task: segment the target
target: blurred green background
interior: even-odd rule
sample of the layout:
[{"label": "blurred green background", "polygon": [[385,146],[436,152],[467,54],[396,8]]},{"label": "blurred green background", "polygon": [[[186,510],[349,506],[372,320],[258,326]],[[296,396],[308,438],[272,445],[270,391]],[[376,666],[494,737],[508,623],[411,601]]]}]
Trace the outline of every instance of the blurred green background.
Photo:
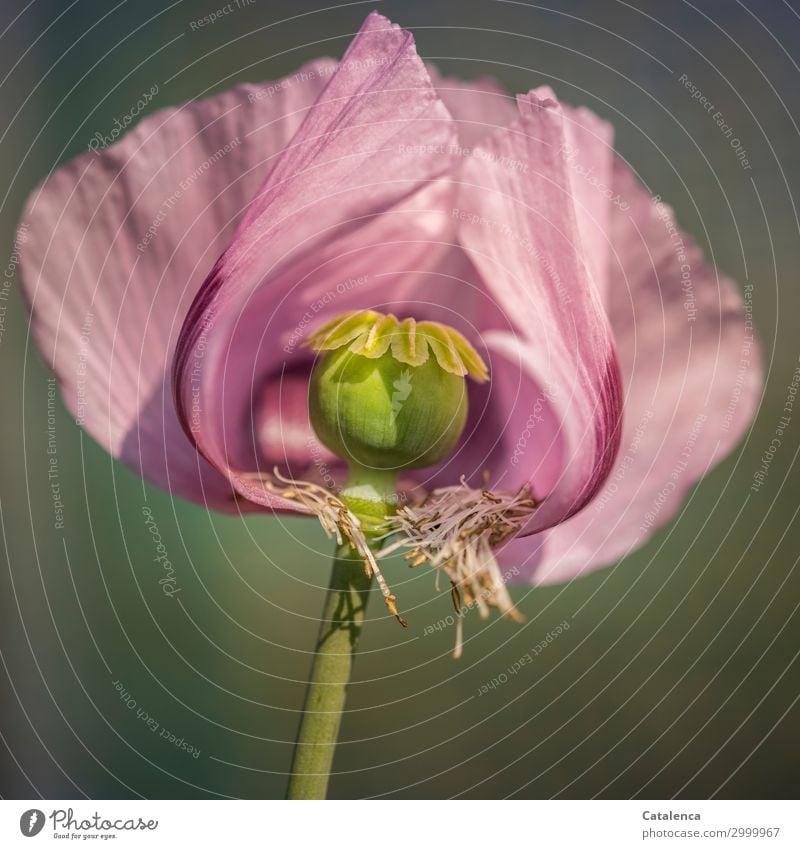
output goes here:
[{"label": "blurred green background", "polygon": [[[255,0],[198,32],[189,23],[225,4],[214,2],[3,0],[0,32],[3,265],[11,261],[13,230],[25,196],[54,165],[79,152],[157,81],[155,109],[240,82],[275,79],[320,54],[339,56],[369,10],[375,7],[414,31],[422,55],[461,77],[495,74],[514,92],[548,82],[567,101],[586,104],[616,124],[618,147],[728,273],[753,284],[754,319],[763,340],[768,381],[759,417],[742,448],[697,487],[678,520],[625,562],[563,587],[514,591],[527,624],[468,619],[465,657],[452,661],[452,627],[424,636],[425,628],[450,614],[449,594],[434,591],[433,575],[392,570],[391,580],[413,625],[403,632],[375,600],[357,666],[330,792],[333,797],[672,797],[796,797],[800,767],[798,533],[800,419],[790,423],[761,492],[744,498],[774,432],[800,351],[797,211],[800,21],[797,4],[776,2],[519,2],[413,0],[325,5]],[[0,793],[6,797],[282,797],[329,565],[329,546],[315,523],[296,519],[218,517],[149,488],[146,497],[177,571],[181,604],[162,595],[143,514],[143,483],[82,434],[58,401],[53,412],[64,507],[64,530],[55,529],[48,473],[48,376],[27,336],[27,317],[15,289],[0,291],[2,567],[2,732]],[[678,81],[686,73],[721,110],[748,152],[752,170],[746,172],[718,127]],[[503,672],[565,618],[572,627],[505,685],[478,697],[479,687]],[[198,757],[149,730],[147,716],[199,751]]]}]

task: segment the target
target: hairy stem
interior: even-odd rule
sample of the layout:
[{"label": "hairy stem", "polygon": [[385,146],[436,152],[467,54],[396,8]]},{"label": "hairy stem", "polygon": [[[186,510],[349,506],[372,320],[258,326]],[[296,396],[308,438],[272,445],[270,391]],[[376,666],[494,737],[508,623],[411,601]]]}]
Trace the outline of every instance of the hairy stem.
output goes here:
[{"label": "hairy stem", "polygon": [[[346,543],[337,549],[326,599],[295,751],[287,795],[287,799],[325,799],[358,640],[363,627],[372,578],[368,573],[364,562]],[[352,470],[349,486],[340,494],[345,503],[364,520],[376,521],[394,510],[394,476],[364,474],[364,470]]]},{"label": "hairy stem", "polygon": [[363,624],[372,577],[367,577],[363,561],[346,544],[337,550],[330,585],[325,603],[312,671],[295,751],[288,791],[288,799],[321,799],[325,798],[356,648]]}]

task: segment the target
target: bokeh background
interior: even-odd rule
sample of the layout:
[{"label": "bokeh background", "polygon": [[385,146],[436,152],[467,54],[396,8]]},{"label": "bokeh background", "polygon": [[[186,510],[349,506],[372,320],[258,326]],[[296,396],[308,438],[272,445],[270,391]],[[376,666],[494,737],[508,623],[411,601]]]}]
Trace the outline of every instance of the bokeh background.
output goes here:
[{"label": "bokeh background", "polygon": [[[398,566],[393,579],[414,626],[402,632],[376,602],[362,645],[331,786],[333,797],[796,797],[800,775],[800,641],[798,551],[800,409],[796,409],[759,493],[747,493],[776,427],[800,352],[798,327],[800,247],[796,193],[800,160],[800,4],[795,2],[548,0],[543,3],[479,0],[394,0],[333,4],[254,0],[199,32],[188,24],[225,3],[151,0],[3,0],[0,16],[0,232],[3,266],[13,274],[13,231],[26,195],[54,165],[81,151],[96,131],[106,132],[154,82],[161,88],[151,110],[227,87],[237,81],[273,80],[319,54],[339,56],[369,10],[375,7],[415,32],[421,54],[454,75],[499,77],[513,92],[548,83],[567,101],[587,104],[616,125],[618,148],[728,274],[753,285],[753,315],[763,343],[768,379],[759,415],[742,446],[694,490],[679,517],[632,558],[566,586],[514,590],[527,624],[467,619],[469,645],[461,662],[451,660],[452,629],[423,633],[451,611],[448,593],[435,591],[432,575],[410,581]],[[48,413],[48,374],[30,343],[25,310],[5,275],[0,281],[2,406],[0,417],[2,728],[0,791],[4,797],[282,797],[329,565],[324,537],[315,523],[292,519],[219,517],[147,487],[82,433],[57,400]],[[181,606],[162,594],[141,507],[147,499],[181,582]],[[685,73],[715,103],[746,148],[751,170],[745,170],[720,129],[678,80]],[[504,671],[565,619],[572,626],[508,684],[479,697],[479,687]],[[54,528],[47,447],[54,432],[65,516],[63,529]],[[197,756],[151,732],[147,716],[200,752]]]}]

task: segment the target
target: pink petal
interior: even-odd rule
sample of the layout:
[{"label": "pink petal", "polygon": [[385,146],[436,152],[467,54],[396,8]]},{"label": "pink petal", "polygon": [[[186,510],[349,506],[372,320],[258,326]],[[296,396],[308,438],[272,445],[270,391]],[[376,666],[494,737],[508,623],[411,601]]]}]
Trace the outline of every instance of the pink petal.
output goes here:
[{"label": "pink petal", "polygon": [[561,582],[621,558],[640,546],[676,514],[694,483],[732,450],[750,424],[762,387],[759,351],[751,318],[746,318],[741,296],[733,282],[708,264],[692,238],[676,227],[670,208],[653,200],[621,159],[614,160],[614,189],[630,208],[612,204],[611,232],[613,251],[609,307],[625,384],[625,417],[621,452],[605,485],[583,512],[544,535],[542,551],[532,558],[529,540],[515,540],[504,553],[505,560],[529,561],[525,578],[536,583]]},{"label": "pink petal", "polygon": [[[585,259],[592,277],[604,300],[606,296],[609,258],[609,238],[608,233],[609,205],[613,203],[625,209],[625,202],[614,189],[612,181],[613,157],[613,126],[585,108],[573,108],[561,104],[564,115],[564,141],[560,151],[567,163]],[[472,148],[492,133],[513,123],[518,113],[514,99],[500,83],[490,77],[467,81],[441,76],[436,68],[429,66],[433,83],[452,116],[458,130],[462,156],[468,156]],[[551,90],[541,89],[543,97],[555,98]]]},{"label": "pink petal", "polygon": [[532,533],[558,523],[579,510],[603,483],[612,465],[619,441],[621,406],[619,374],[611,334],[600,296],[583,260],[584,250],[570,175],[563,152],[569,134],[568,121],[549,91],[543,90],[518,99],[520,116],[510,127],[491,136],[465,165],[459,202],[460,240],[515,333],[484,334],[484,341],[505,358],[519,377],[505,406],[514,411],[504,436],[505,445],[514,445],[521,436],[542,392],[550,388],[547,407],[546,446],[538,443],[513,466],[511,459],[502,479],[503,488],[513,488],[528,480],[543,501],[526,532]]},{"label": "pink petal", "polygon": [[[391,306],[409,281],[434,263],[452,240],[452,184],[447,176],[453,157],[447,151],[454,138],[454,127],[415,51],[412,36],[372,12],[345,55],[337,71],[257,195],[234,238],[204,284],[184,325],[176,357],[175,382],[177,404],[185,429],[193,435],[201,452],[249,498],[271,504],[243,482],[247,473],[281,459],[282,446],[258,446],[253,439],[253,409],[270,418],[260,394],[285,370],[296,373],[309,368],[308,353],[300,347],[304,338],[328,316],[350,309]],[[305,462],[314,463],[310,449]]]},{"label": "pink petal", "polygon": [[170,391],[170,368],[175,342],[188,307],[211,266],[230,239],[238,219],[336,66],[330,60],[304,66],[297,74],[270,85],[244,85],[214,97],[153,113],[111,148],[83,154],[54,172],[31,197],[25,210],[22,287],[31,309],[33,335],[44,357],[57,374],[67,407],[102,446],[150,481],[174,493],[218,508],[233,507],[230,483],[199,456],[178,423]]},{"label": "pink petal", "polygon": [[493,133],[508,126],[516,119],[518,112],[514,97],[494,79],[486,77],[475,80],[462,80],[457,78],[442,76],[434,66],[428,65],[431,79],[440,97],[455,121],[460,145],[464,148],[462,155],[468,155],[472,148]]},{"label": "pink petal", "polygon": [[611,207],[618,204],[623,210],[627,208],[626,202],[620,198],[613,186],[613,127],[586,108],[563,107],[565,116],[565,142],[562,153],[568,167],[585,262],[604,303],[608,300],[610,243],[609,224]]}]

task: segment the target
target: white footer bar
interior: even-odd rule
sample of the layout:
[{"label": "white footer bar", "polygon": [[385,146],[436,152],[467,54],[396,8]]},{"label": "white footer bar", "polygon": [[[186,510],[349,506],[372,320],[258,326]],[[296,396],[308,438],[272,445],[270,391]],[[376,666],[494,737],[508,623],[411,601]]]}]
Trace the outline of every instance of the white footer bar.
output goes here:
[{"label": "white footer bar", "polygon": [[459,849],[495,849],[500,844],[525,847],[599,849],[623,849],[635,846],[672,847],[800,847],[799,806],[795,801],[342,801],[316,802],[248,801],[5,801],[0,801],[0,847],[80,844],[155,847],[225,847],[318,847],[322,849],[419,849],[454,845]]}]

